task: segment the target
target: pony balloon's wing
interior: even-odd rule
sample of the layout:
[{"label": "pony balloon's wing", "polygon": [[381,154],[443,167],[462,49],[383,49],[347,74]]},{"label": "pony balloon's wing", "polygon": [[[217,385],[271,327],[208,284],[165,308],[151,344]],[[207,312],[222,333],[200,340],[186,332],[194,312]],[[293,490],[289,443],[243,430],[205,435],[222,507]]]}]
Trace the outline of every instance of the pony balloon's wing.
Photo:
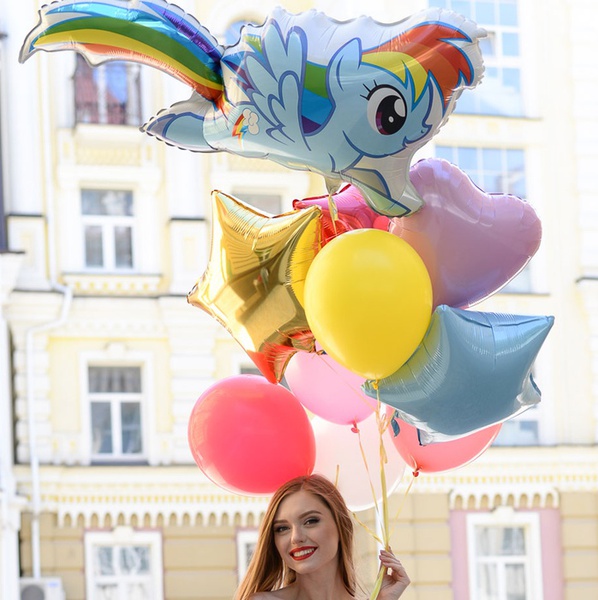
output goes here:
[{"label": "pony balloon's wing", "polygon": [[93,66],[112,60],[124,60],[149,65],[168,73],[189,86],[207,99],[216,100],[222,93],[223,88],[220,61],[223,51],[213,36],[191,16],[178,7],[163,2],[146,0],[108,0],[85,2],[73,0],[62,0],[42,7],[38,24],[28,35],[21,49],[20,58],[21,63],[38,50],[54,51],[65,50],[76,50]]},{"label": "pony balloon's wing", "polygon": [[307,150],[303,135],[300,106],[305,58],[304,38],[295,30],[283,35],[275,20],[271,18],[264,27],[244,27],[239,43],[225,50],[221,63],[226,91],[214,104],[197,94],[159,113],[144,126],[144,131],[168,143],[188,150],[209,151],[226,150],[239,153],[247,157],[269,157],[274,160],[281,155],[305,158]]},{"label": "pony balloon's wing", "polygon": [[191,97],[187,100],[175,103],[167,109],[162,110],[141,127],[141,130],[159,140],[182,149],[200,152],[213,152],[218,150],[209,145],[204,136],[204,126],[205,114],[212,109],[213,103],[194,91]]},{"label": "pony balloon's wing", "polygon": [[246,97],[236,104],[242,113],[236,117],[232,136],[242,136],[243,127],[252,127],[252,133],[256,134],[261,146],[272,150],[274,154],[282,150],[286,155],[291,147],[293,157],[300,158],[309,150],[305,142],[301,117],[301,98],[304,82],[306,43],[303,32],[297,30],[282,34],[275,19],[271,19],[265,25],[259,38],[250,27],[244,33],[238,45],[226,51],[223,60],[223,68],[233,71],[238,92]]}]

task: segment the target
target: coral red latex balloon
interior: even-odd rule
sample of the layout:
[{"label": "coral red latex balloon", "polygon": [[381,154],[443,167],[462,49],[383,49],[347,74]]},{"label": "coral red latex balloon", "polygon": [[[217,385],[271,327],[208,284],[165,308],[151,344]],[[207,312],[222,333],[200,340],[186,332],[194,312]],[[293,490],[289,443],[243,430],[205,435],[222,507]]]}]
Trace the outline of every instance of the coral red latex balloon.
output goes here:
[{"label": "coral red latex balloon", "polygon": [[296,398],[284,387],[270,383],[265,378],[255,375],[241,375],[224,379],[209,387],[197,401],[191,413],[188,430],[188,439],[193,456],[200,469],[217,485],[232,492],[246,494],[271,494],[282,484],[294,477],[311,473],[315,460],[315,446],[314,435],[305,410]]}]

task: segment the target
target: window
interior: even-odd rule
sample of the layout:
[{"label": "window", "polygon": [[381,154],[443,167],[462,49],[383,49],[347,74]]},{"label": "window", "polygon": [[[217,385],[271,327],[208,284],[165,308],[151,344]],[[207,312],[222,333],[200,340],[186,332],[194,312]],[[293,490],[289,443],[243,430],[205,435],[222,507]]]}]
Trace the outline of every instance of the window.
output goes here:
[{"label": "window", "polygon": [[[243,364],[239,366],[239,373],[244,374],[257,375],[263,377],[263,375],[259,369],[253,364]],[[284,376],[283,377],[279,384],[288,389],[290,388]]]},{"label": "window", "polygon": [[[545,406],[548,405],[543,401],[532,406],[517,416],[504,422],[501,427],[500,432],[492,444],[498,446],[536,446],[547,442],[550,435],[550,421],[547,417]],[[546,365],[542,358],[538,358],[534,364],[532,370],[532,378],[536,381],[544,381],[543,371],[546,371]]]},{"label": "window", "polygon": [[456,165],[469,176],[476,185],[486,192],[511,194],[526,199],[525,154],[523,150],[517,149],[445,146],[439,145],[436,149],[436,157],[445,159]]},{"label": "window", "polygon": [[91,442],[92,446],[91,459],[96,462],[127,460],[139,460],[143,454],[142,417],[142,399],[141,368],[134,366],[88,366],[88,389],[91,417]]},{"label": "window", "polygon": [[87,532],[85,536],[86,558],[86,580],[87,592],[86,597],[93,600],[162,600],[163,596],[161,535],[157,532],[139,532],[127,527],[120,527],[111,532]]},{"label": "window", "polygon": [[81,55],[76,56],[77,61],[74,76],[75,102],[75,123],[110,124],[139,126],[141,122],[140,89],[140,66],[134,63],[119,61],[111,61],[95,67],[90,67]]},{"label": "window", "polygon": [[539,427],[539,405],[535,405],[525,411],[521,416],[510,419],[503,423],[499,433],[493,444],[499,446],[534,446],[540,444]]},{"label": "window", "polygon": [[502,507],[491,513],[470,514],[467,519],[469,558],[470,597],[480,600],[534,600],[542,597],[542,589],[539,515],[533,512],[525,513],[516,513],[512,508]]},{"label": "window", "polygon": [[519,22],[517,0],[430,0],[430,6],[446,8],[451,9],[471,19],[487,30],[488,36],[479,41],[486,69],[481,85],[474,90],[465,90],[457,103],[456,112],[510,116],[520,116],[524,114]]},{"label": "window", "polygon": [[263,193],[241,190],[236,190],[231,193],[234,197],[262,212],[265,212],[272,215],[279,215],[282,211],[282,198],[280,194]]},{"label": "window", "polygon": [[111,271],[118,270],[128,270],[133,268],[133,226],[134,222],[133,211],[133,195],[131,191],[117,190],[82,189],[81,194],[81,207],[84,238],[84,263],[86,268]]},{"label": "window", "polygon": [[250,530],[241,530],[237,531],[236,539],[237,551],[237,575],[240,583],[247,571],[251,559],[255,550],[258,539],[258,529],[252,529]]},{"label": "window", "polygon": [[[444,159],[456,165],[470,177],[475,184],[487,193],[502,193],[514,195],[525,200],[527,195],[526,187],[525,152],[520,149],[446,146],[436,145],[436,157]],[[510,293],[523,293],[532,291],[532,280],[529,264],[500,291]]]}]

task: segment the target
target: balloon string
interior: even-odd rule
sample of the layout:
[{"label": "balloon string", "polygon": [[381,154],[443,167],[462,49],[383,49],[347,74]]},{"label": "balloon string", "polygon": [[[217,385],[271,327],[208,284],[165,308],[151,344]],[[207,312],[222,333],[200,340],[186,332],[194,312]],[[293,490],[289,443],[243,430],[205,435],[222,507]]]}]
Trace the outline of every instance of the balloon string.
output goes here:
[{"label": "balloon string", "polygon": [[382,531],[385,549],[389,546],[389,526],[388,495],[386,475],[386,471],[387,457],[384,445],[383,435],[385,432],[388,425],[384,423],[380,413],[381,411],[381,403],[378,401],[378,410],[376,413],[379,435],[380,472],[380,476],[382,497],[382,512],[383,516]]},{"label": "balloon string", "polygon": [[[383,418],[381,413],[382,409],[382,405],[380,401],[378,381],[375,381],[373,386],[376,390],[377,395],[378,407],[376,414],[379,436],[380,477],[382,497],[382,521],[381,525],[382,539],[382,545],[385,549],[389,550],[390,531],[389,518],[388,495],[386,475],[387,454],[385,450],[383,436],[389,424],[388,419]],[[376,600],[380,591],[386,571],[385,567],[381,565],[369,600]]]},{"label": "balloon string", "polygon": [[362,443],[360,430],[358,429],[357,424],[354,424],[353,431],[357,434],[359,447],[366,471],[371,491],[374,501],[375,510],[379,520],[380,518],[380,511],[378,503],[377,496],[373,483],[366,455]]},{"label": "balloon string", "polygon": [[[382,535],[380,537],[366,525],[353,513],[354,519],[382,546],[388,550],[391,535],[390,526],[388,490],[386,474],[386,467],[388,459],[384,444],[384,435],[390,424],[390,420],[382,412],[382,404],[380,400],[378,381],[373,381],[373,386],[376,391],[377,400],[376,420],[379,437],[379,469],[381,488],[381,495],[382,511],[380,508],[362,442],[360,432],[355,423],[353,430],[358,434],[358,443],[367,474]],[[387,569],[381,565],[369,600],[377,600]],[[409,485],[404,498],[395,517],[397,519],[403,507],[413,482],[414,476]]]},{"label": "balloon string", "polygon": [[352,512],[353,516],[359,525],[363,527],[369,535],[371,535],[374,539],[377,542],[381,545],[383,545],[383,540],[367,525],[360,520],[355,512]]},{"label": "balloon string", "polygon": [[332,226],[333,224],[334,235],[337,236],[338,234],[337,230],[336,223],[338,219],[338,209],[331,192],[328,195],[328,206],[331,218]]},{"label": "balloon string", "polygon": [[[414,473],[411,478],[410,482],[406,489],[405,493],[396,513],[394,517],[393,521],[395,525],[403,509],[408,496],[417,477],[418,476]],[[394,532],[393,528],[389,537],[390,538]]]}]

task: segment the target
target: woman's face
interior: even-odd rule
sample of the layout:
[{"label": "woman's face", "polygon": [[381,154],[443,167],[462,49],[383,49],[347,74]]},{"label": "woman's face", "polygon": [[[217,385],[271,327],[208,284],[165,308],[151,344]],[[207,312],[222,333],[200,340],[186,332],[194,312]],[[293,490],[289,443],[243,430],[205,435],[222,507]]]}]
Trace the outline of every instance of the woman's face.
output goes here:
[{"label": "woman's face", "polygon": [[304,574],[311,573],[325,566],[338,567],[339,534],[332,513],[326,504],[317,496],[309,492],[301,490],[286,497],[280,504],[274,518],[273,527],[273,534],[276,547],[284,563],[298,574]]}]

